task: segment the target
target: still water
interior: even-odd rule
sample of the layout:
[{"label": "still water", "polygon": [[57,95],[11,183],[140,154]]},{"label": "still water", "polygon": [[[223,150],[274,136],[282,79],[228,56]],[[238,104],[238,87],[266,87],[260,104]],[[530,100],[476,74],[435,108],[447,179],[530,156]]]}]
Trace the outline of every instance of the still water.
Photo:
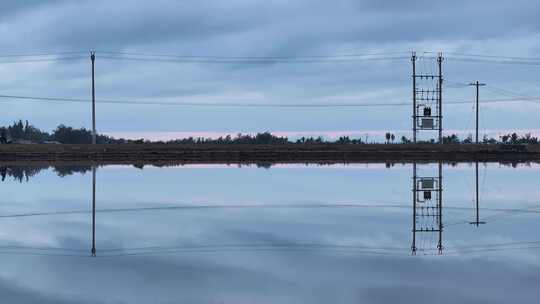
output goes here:
[{"label": "still water", "polygon": [[321,165],[276,165],[269,167],[226,165],[190,165],[170,167],[100,166],[95,171],[95,188],[91,167],[2,167],[2,203],[0,207],[0,256],[4,259],[0,271],[0,288],[3,303],[395,303],[537,303],[540,295],[540,190],[538,186],[540,164],[523,164],[516,167],[492,163],[476,164],[400,164],[388,167],[383,164]]}]

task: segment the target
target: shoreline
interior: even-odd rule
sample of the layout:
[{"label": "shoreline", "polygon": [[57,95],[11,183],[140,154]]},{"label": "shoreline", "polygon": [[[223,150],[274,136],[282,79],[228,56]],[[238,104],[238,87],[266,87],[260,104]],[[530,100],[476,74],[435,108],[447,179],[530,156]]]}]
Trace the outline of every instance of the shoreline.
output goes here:
[{"label": "shoreline", "polygon": [[314,144],[250,145],[233,144],[227,145],[209,144],[125,144],[72,145],[56,144],[39,144],[13,145],[0,145],[0,162],[93,162],[114,164],[151,163],[169,163],[186,164],[209,163],[228,163],[232,164],[251,163],[314,163],[327,164],[331,163],[404,162],[427,162],[432,161],[455,162],[540,162],[540,145],[521,145],[429,144]]}]

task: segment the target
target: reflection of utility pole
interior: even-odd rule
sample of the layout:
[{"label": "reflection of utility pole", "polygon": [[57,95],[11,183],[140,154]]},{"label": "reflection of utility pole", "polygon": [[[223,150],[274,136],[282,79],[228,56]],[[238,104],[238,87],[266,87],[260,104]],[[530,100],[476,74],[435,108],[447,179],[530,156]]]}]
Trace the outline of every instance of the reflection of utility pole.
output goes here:
[{"label": "reflection of utility pole", "polygon": [[411,248],[413,256],[414,255],[416,255],[417,248],[416,245],[416,230],[417,232],[416,225],[417,217],[416,212],[417,192],[416,185],[417,181],[416,170],[417,172],[416,163],[415,161],[413,164],[413,217],[413,231],[412,229],[413,235],[412,244]]},{"label": "reflection of utility pole", "polygon": [[476,83],[470,83],[469,86],[475,86],[476,88],[476,144],[480,143],[479,142],[479,88],[480,86],[484,86],[486,85],[485,83],[481,83],[478,81],[474,82]]},{"label": "reflection of utility pole", "polygon": [[442,240],[442,233],[443,229],[442,218],[442,207],[443,209],[442,202],[442,194],[443,196],[442,189],[442,184],[443,180],[442,173],[442,162],[441,160],[438,164],[438,180],[439,184],[438,191],[439,195],[438,196],[438,203],[437,201],[438,209],[438,226],[439,238],[437,247],[438,251],[438,254],[442,254],[443,249]]},{"label": "reflection of utility pole", "polygon": [[96,168],[94,164],[92,167],[92,246],[91,253],[94,258],[96,256],[95,235],[95,217],[96,197]]},{"label": "reflection of utility pole", "polygon": [[479,221],[479,171],[478,162],[475,163],[476,183],[476,219],[474,222],[470,222],[470,224],[475,225],[478,227],[480,224],[484,224],[487,223],[483,221]]}]

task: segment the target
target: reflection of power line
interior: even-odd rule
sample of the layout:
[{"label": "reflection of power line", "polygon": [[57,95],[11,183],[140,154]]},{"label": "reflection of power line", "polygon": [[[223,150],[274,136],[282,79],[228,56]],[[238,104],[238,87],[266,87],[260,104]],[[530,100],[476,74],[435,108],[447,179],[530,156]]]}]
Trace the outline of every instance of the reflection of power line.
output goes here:
[{"label": "reflection of power line", "polygon": [[[287,252],[303,251],[304,252],[337,252],[361,254],[386,255],[399,255],[395,250],[406,250],[406,248],[378,247],[326,244],[299,244],[290,243],[286,244],[234,244],[212,245],[174,246],[154,246],[134,248],[126,248],[110,249],[100,250],[106,253],[97,257],[117,257],[147,255],[186,253],[209,253],[232,252],[282,251]],[[87,255],[75,254],[86,250],[63,248],[31,247],[17,246],[6,246],[0,248],[0,254],[47,256],[70,257],[90,257]]]},{"label": "reflection of power line", "polygon": [[[237,252],[278,251],[309,251],[314,252],[321,251],[351,253],[376,254],[385,255],[405,255],[407,248],[403,247],[351,245],[322,243],[275,243],[271,244],[258,243],[254,244],[210,244],[188,245],[158,246],[160,245],[126,248],[111,248],[99,250],[105,254],[99,257],[116,257],[146,255],[173,254],[180,253],[204,253]],[[6,246],[0,246],[0,254],[28,255],[70,257],[88,257],[88,255],[76,254],[87,251],[84,249],[80,249],[56,247],[45,247],[8,245]],[[523,241],[517,242],[498,243],[451,247],[445,248],[446,252],[459,254],[490,251],[498,251],[522,249],[535,249],[540,248],[540,241]],[[399,253],[403,250],[403,254]]]},{"label": "reflection of power line", "polygon": [[[223,209],[262,209],[297,208],[301,209],[336,208],[396,208],[409,209],[410,205],[390,204],[373,204],[373,205],[349,203],[341,204],[235,204],[213,205],[190,205],[172,206],[154,207],[124,208],[96,209],[96,213],[138,212],[150,211],[185,210]],[[0,218],[11,218],[60,215],[89,214],[93,210],[73,210],[71,211],[32,212],[15,214],[0,215]],[[532,209],[522,209],[514,208],[510,209],[502,208],[482,208],[482,210],[521,213],[540,214],[540,210]],[[472,210],[472,207],[458,207],[446,206],[445,209],[462,210]]]},{"label": "reflection of power line", "polygon": [[496,252],[504,251],[519,250],[523,250],[540,249],[540,246],[522,246],[518,247],[498,248],[482,248],[478,249],[462,250],[450,252],[450,253],[459,254],[470,254],[475,253]]},{"label": "reflection of power line", "polygon": [[[300,209],[337,208],[399,208],[407,209],[411,206],[398,204],[376,204],[370,205],[366,204],[346,203],[340,203],[336,204],[236,204],[210,205],[182,205],[172,206],[150,207],[126,208],[96,209],[96,213],[136,212],[170,210],[226,209],[263,209],[296,208]],[[92,212],[92,210],[71,210],[69,211],[35,212],[12,214],[0,215],[0,218],[12,218],[57,215],[82,214],[87,214]],[[540,214],[540,210],[530,209],[535,207],[522,209],[516,208],[482,208],[482,210],[521,213]],[[472,207],[458,207],[446,206],[445,209],[462,210],[472,210]]]}]

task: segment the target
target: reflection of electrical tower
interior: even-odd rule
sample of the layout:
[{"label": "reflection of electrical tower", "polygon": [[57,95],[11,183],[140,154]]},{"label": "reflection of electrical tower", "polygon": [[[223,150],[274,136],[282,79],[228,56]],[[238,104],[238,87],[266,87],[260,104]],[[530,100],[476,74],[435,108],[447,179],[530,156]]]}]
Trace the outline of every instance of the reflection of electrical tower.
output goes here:
[{"label": "reflection of electrical tower", "polygon": [[475,198],[476,206],[476,220],[472,222],[469,223],[478,227],[480,224],[484,224],[487,222],[481,221],[479,219],[479,179],[478,160],[475,164],[476,182],[476,200]]},{"label": "reflection of electrical tower", "polygon": [[442,191],[443,187],[442,172],[442,162],[438,162],[438,171],[436,176],[419,176],[418,171],[417,164],[413,162],[413,224],[412,254],[414,255],[419,251],[428,251],[433,248],[434,236],[437,236],[436,247],[438,254],[442,254],[443,247],[442,244],[442,234],[443,230],[442,219]]},{"label": "reflection of electrical tower", "polygon": [[[411,58],[412,64],[413,96],[413,142],[417,143],[417,136],[420,131],[433,131],[438,130],[438,141],[442,144],[442,132],[443,128],[442,123],[442,86],[443,82],[442,73],[442,66],[443,58],[441,52],[436,59],[438,69],[437,73],[430,71],[421,71],[417,74],[417,61],[424,58],[418,58],[414,51]],[[434,64],[431,61],[428,65]]]}]

